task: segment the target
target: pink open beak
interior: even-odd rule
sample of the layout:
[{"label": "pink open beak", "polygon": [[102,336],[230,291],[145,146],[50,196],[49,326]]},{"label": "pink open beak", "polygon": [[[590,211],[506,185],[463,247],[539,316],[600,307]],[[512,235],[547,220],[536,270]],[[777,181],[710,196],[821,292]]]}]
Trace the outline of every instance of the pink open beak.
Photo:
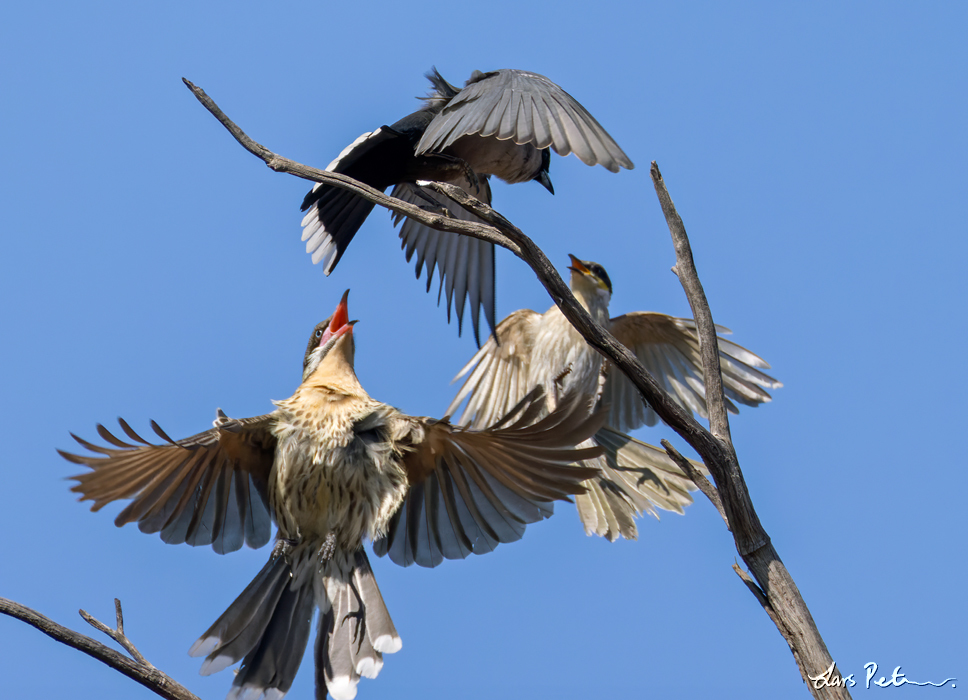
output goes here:
[{"label": "pink open beak", "polygon": [[346,290],[330,321],[329,325],[322,337],[319,344],[321,346],[335,336],[343,335],[348,333],[352,333],[353,325],[349,322],[347,298],[350,290]]}]

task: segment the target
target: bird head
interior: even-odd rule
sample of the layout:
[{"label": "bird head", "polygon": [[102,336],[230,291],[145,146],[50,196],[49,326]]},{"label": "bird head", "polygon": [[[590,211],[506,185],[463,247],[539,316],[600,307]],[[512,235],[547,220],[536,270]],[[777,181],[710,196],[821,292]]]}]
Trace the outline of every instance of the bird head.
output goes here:
[{"label": "bird head", "polygon": [[612,292],[612,285],[605,269],[598,263],[580,260],[570,253],[571,264],[568,269],[572,271],[570,287],[580,301],[589,303],[593,301],[603,302],[607,308]]},{"label": "bird head", "polygon": [[304,358],[303,382],[317,371],[324,370],[331,372],[353,372],[355,344],[353,338],[353,327],[357,320],[349,321],[347,300],[349,291],[347,289],[333,314],[329,318],[315,326],[309,340]]},{"label": "bird head", "polygon": [[571,290],[588,312],[594,316],[597,310],[603,313],[608,310],[608,303],[612,298],[612,281],[608,278],[608,274],[601,265],[585,260],[580,260],[569,252],[568,257],[572,259],[568,268],[571,272]]}]

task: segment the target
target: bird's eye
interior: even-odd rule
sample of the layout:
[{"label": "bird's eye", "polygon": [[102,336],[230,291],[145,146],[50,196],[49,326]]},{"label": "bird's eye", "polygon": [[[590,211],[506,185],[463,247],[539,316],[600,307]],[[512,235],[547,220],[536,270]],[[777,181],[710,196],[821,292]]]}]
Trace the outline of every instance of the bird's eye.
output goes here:
[{"label": "bird's eye", "polygon": [[314,336],[314,337],[318,339],[322,337],[323,333],[323,329],[316,329]]}]

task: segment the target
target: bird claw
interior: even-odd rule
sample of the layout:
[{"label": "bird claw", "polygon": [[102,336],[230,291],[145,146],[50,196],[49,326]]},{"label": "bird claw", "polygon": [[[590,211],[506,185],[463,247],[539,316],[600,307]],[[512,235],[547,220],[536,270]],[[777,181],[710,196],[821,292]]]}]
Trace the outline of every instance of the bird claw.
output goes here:
[{"label": "bird claw", "polygon": [[353,641],[357,646],[357,652],[359,652],[366,637],[366,624],[365,605],[354,583],[350,581],[350,589],[356,597],[359,606],[357,612],[350,612],[345,615],[339,624],[345,623],[348,619],[352,618],[356,619],[357,623],[353,632]]},{"label": "bird claw", "polygon": [[284,557],[288,558],[289,554],[293,548],[298,542],[294,539],[289,539],[279,537],[274,545],[271,558]]},{"label": "bird claw", "polygon": [[336,536],[334,532],[329,532],[326,537],[318,552],[318,557],[321,564],[328,561],[334,556],[336,548]]},{"label": "bird claw", "polygon": [[474,171],[466,161],[460,160],[463,172],[465,177],[471,185],[475,192],[480,190],[480,183],[478,174]]}]

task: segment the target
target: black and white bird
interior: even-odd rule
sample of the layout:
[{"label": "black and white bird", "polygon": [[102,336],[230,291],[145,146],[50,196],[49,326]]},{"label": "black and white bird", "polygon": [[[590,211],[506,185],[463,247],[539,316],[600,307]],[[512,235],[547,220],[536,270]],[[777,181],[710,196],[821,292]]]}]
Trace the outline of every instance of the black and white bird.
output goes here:
[{"label": "black and white bird", "polygon": [[[525,308],[512,313],[499,324],[495,334],[479,350],[455,378],[468,377],[446,412],[457,424],[480,427],[495,421],[536,386],[549,387],[549,397],[577,394],[584,397],[586,409],[591,413],[600,403],[608,406],[607,425],[582,446],[600,445],[605,454],[585,464],[600,469],[599,475],[585,483],[586,493],[576,496],[576,504],[586,531],[612,540],[620,535],[631,539],[637,535],[634,517],[657,508],[678,512],[691,502],[692,483],[664,451],[623,434],[642,425],[654,425],[658,418],[625,375],[610,367],[570,324],[555,304],[543,314]],[[705,388],[694,321],[651,312],[635,312],[609,319],[608,309],[613,287],[603,266],[571,256],[571,290],[590,315],[633,352],[675,402],[706,418]],[[766,389],[783,385],[760,370],[770,368],[764,359],[720,336],[719,350],[728,409],[736,413],[736,403],[753,406],[772,400]],[[718,334],[729,333],[727,328],[717,327]],[[555,408],[553,399],[546,410]]]},{"label": "black and white bird", "polygon": [[[361,135],[327,167],[328,171],[345,174],[382,191],[394,184],[393,196],[423,207],[446,208],[456,219],[481,221],[454,202],[418,184],[428,180],[456,184],[481,201],[491,204],[490,175],[512,184],[535,180],[553,193],[549,172],[551,149],[563,156],[573,152],[587,165],[600,164],[612,172],[634,168],[633,163],[599,123],[576,100],[545,76],[520,70],[475,71],[461,90],[450,84],[435,69],[427,75],[433,87],[420,109],[393,124]],[[466,299],[475,338],[480,345],[479,320],[481,306],[491,331],[495,327],[494,244],[463,236],[437,231],[406,218],[399,231],[408,262],[416,254],[416,275],[425,267],[429,292],[435,267],[441,280],[438,301],[445,294],[448,319],[453,301],[460,332]],[[343,189],[318,183],[304,198],[303,238],[314,263],[323,262],[325,274],[330,275],[374,205]],[[406,217],[394,215],[395,224]]]}]

